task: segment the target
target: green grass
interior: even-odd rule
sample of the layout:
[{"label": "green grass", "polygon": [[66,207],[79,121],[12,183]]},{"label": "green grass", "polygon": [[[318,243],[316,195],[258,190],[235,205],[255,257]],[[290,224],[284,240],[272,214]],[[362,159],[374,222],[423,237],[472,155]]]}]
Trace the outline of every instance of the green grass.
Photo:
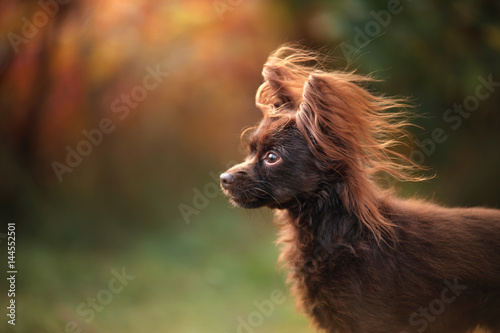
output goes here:
[{"label": "green grass", "polygon": [[[238,329],[240,317],[247,321],[249,314],[251,322],[257,327],[249,326],[252,332],[304,332],[311,331],[304,316],[296,313],[294,303],[284,282],[284,273],[276,270],[277,249],[274,245],[275,231],[267,212],[247,212],[230,208],[214,200],[215,207],[209,207],[187,225],[182,222],[182,218],[166,221],[164,229],[138,235],[134,240],[115,249],[99,250],[80,246],[70,250],[60,250],[42,241],[23,241],[19,239],[17,247],[18,267],[16,300],[17,304],[17,324],[14,332],[65,332],[66,323],[74,321],[81,332],[142,332],[217,333],[248,332],[248,329]],[[112,295],[112,300],[88,322],[89,316],[82,316],[77,313],[77,307],[89,297],[95,297],[107,289],[109,281],[113,278],[112,269],[121,271],[122,267],[135,278],[120,292]],[[277,289],[284,293],[286,300],[283,304],[275,304],[271,314],[263,314],[254,303],[269,300],[272,292]],[[0,305],[6,307],[6,301],[2,298]]]}]

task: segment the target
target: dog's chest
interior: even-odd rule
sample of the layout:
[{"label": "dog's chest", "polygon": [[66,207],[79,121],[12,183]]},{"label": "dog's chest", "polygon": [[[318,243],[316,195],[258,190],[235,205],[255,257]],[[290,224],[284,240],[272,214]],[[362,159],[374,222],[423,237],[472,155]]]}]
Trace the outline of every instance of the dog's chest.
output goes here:
[{"label": "dog's chest", "polygon": [[311,318],[320,327],[328,327],[327,323],[334,323],[339,328],[347,318],[341,314],[345,311],[342,310],[345,298],[349,282],[344,281],[343,273],[336,270],[334,264],[331,260],[331,254],[325,251],[319,251],[312,257],[309,252],[302,251],[297,247],[293,256],[297,259],[290,263],[289,280],[291,284],[291,292],[296,300],[297,307]]},{"label": "dog's chest", "polygon": [[356,263],[352,261],[353,255],[346,246],[333,246],[327,243],[323,244],[317,240],[313,233],[296,226],[288,226],[281,230],[281,236],[278,242],[283,246],[280,260],[285,262],[289,269],[288,281],[291,285],[291,293],[295,297],[298,308],[314,319],[318,326],[322,326],[327,322],[338,322],[338,325],[346,320],[341,314],[345,311],[341,309],[345,304],[345,299],[348,294],[357,293],[352,288],[352,282],[349,277],[356,268]]}]

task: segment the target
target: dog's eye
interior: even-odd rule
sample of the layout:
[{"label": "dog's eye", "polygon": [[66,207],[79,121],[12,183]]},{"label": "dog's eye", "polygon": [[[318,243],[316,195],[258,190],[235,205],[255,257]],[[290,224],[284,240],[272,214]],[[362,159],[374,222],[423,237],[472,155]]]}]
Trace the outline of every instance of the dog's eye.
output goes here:
[{"label": "dog's eye", "polygon": [[264,158],[264,162],[268,165],[274,165],[278,164],[281,160],[281,159],[275,152],[271,151],[270,151],[268,152],[267,152]]}]

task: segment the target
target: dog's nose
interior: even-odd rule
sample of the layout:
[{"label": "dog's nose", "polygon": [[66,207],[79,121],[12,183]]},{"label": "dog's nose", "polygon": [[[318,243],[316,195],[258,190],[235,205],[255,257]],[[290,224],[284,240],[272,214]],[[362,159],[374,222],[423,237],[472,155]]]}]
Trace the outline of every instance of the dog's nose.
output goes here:
[{"label": "dog's nose", "polygon": [[235,179],[233,175],[229,173],[222,173],[220,176],[221,184],[224,189],[228,189],[229,186],[233,183],[234,179]]}]

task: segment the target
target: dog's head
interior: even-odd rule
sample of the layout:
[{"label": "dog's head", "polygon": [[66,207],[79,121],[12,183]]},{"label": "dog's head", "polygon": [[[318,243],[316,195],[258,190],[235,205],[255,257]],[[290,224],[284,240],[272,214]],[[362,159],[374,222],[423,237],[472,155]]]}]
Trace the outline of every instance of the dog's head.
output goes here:
[{"label": "dog's head", "polygon": [[252,134],[248,142],[248,156],[244,162],[231,168],[221,175],[221,184],[224,192],[230,196],[233,203],[246,208],[254,208],[264,206],[275,208],[283,208],[299,203],[315,193],[320,182],[322,173],[318,169],[315,162],[314,154],[306,139],[297,127],[293,109],[280,115],[265,117]]},{"label": "dog's head", "polygon": [[269,58],[263,69],[264,82],[257,91],[256,103],[263,113],[263,119],[253,132],[248,141],[248,155],[245,161],[229,169],[220,176],[223,191],[230,196],[234,204],[247,208],[266,206],[274,208],[285,208],[308,201],[342,186],[342,176],[347,176],[349,169],[359,164],[360,155],[358,139],[364,134],[359,130],[367,126],[366,121],[358,120],[359,116],[349,110],[349,99],[353,99],[355,103],[360,103],[352,94],[363,90],[351,81],[357,77],[352,74],[347,80],[340,72],[332,74],[302,65],[316,58],[310,53],[293,53],[293,49],[284,48],[278,51]]},{"label": "dog's head", "polygon": [[220,176],[223,191],[232,198],[233,203],[248,208],[267,206],[274,208],[286,208],[316,199],[335,196],[347,211],[358,217],[365,225],[377,220],[382,224],[384,219],[377,210],[379,190],[372,178],[377,172],[384,172],[402,180],[417,180],[422,179],[407,173],[416,165],[392,148],[404,132],[404,111],[394,110],[406,106],[404,101],[373,95],[363,86],[372,79],[349,72],[323,70],[321,66],[322,60],[316,54],[283,46],[269,57],[263,71],[264,82],[257,91],[256,103],[265,116],[249,138],[249,154],[245,161],[231,168]]}]

